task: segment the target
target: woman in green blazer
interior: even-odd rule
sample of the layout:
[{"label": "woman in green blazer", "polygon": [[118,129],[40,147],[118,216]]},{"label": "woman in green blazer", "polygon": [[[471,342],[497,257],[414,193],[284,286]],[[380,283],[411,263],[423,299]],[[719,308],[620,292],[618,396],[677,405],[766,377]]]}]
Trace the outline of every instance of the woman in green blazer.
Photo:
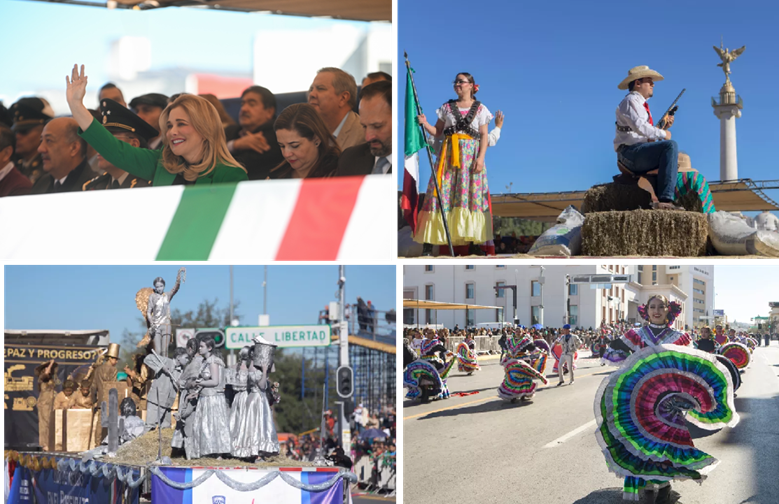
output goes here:
[{"label": "woman in green blazer", "polygon": [[196,95],[182,94],[166,107],[159,118],[164,148],[160,151],[137,148],[117,139],[95,119],[83,104],[87,81],[82,64],[80,72],[75,64],[70,79],[66,76],[67,88],[67,100],[73,116],[82,130],[81,135],[102,157],[115,166],[135,176],[152,181],[152,185],[232,183],[248,180],[246,170],[232,157],[227,148],[224,131],[217,112],[208,101]]}]

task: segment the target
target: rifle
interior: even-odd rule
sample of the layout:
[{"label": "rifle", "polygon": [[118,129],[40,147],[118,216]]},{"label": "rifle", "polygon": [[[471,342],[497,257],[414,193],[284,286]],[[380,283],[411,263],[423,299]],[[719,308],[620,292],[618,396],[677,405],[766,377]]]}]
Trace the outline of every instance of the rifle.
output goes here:
[{"label": "rifle", "polygon": [[686,88],[683,88],[679,95],[676,98],[671,105],[661,117],[660,121],[658,123],[657,127],[661,129],[665,129],[665,125],[667,116],[673,116],[678,109],[677,103],[686,90]]}]

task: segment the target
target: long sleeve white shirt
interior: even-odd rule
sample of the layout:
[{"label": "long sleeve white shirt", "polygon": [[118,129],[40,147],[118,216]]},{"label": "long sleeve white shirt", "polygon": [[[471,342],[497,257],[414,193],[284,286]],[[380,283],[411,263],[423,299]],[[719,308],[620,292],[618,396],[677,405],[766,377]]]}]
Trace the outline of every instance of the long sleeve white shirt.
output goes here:
[{"label": "long sleeve white shirt", "polygon": [[649,115],[643,105],[646,101],[640,93],[633,91],[626,96],[620,103],[616,110],[616,121],[618,126],[626,126],[631,128],[631,131],[622,132],[617,129],[614,141],[614,146],[615,152],[621,144],[630,145],[641,143],[645,143],[652,140],[666,140],[666,131],[649,124]]},{"label": "long sleeve white shirt", "polygon": [[500,138],[501,130],[501,128],[496,126],[493,130],[489,132],[488,139],[488,146],[490,147],[494,147],[497,143]]}]

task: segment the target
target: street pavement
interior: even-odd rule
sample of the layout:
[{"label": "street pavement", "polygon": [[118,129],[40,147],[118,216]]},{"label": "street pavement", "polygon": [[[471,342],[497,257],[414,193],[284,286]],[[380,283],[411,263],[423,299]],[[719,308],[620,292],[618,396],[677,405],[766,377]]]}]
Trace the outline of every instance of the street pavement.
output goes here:
[{"label": "street pavement", "polygon": [[[539,387],[531,403],[507,403],[497,397],[497,388],[503,380],[503,370],[496,357],[479,358],[482,369],[469,376],[454,370],[447,381],[452,395],[450,399],[423,404],[415,401],[404,400],[403,495],[405,504],[441,502],[568,504],[621,503],[622,479],[609,472],[595,437],[594,397],[599,384],[615,368],[603,366],[586,351],[580,351],[575,384],[556,387],[559,378],[552,371],[553,359],[546,368],[549,385]],[[689,425],[696,446],[722,461],[701,485],[691,481],[673,483],[674,501],[683,504],[714,504],[779,503],[779,346],[774,340],[770,347],[757,347],[750,367],[742,374],[743,383],[735,400],[741,423],[732,428],[708,432]],[[456,392],[478,392],[457,398]],[[652,502],[650,497],[641,502]]]}]

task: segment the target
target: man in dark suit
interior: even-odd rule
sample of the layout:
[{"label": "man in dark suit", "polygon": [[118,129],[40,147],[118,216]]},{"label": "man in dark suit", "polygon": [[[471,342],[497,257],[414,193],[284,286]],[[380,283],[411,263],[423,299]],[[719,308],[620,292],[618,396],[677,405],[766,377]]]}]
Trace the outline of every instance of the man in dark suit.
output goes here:
[{"label": "man in dark suit", "polygon": [[[118,139],[135,147],[148,148],[148,142],[158,136],[159,132],[142,118],[113,100],[104,98],[101,102],[102,123],[104,127]],[[151,182],[135,176],[117,167],[98,155],[98,165],[101,175],[93,178],[83,185],[83,191],[94,190],[144,187],[148,187]]]},{"label": "man in dark suit", "polygon": [[86,159],[87,144],[78,134],[78,124],[73,118],[65,117],[52,119],[44,126],[41,143],[37,150],[41,153],[43,168],[46,173],[32,186],[31,194],[40,194],[76,191],[81,191],[82,186],[93,176]]},{"label": "man in dark suit", "polygon": [[28,194],[32,186],[30,180],[21,173],[11,160],[14,152],[15,140],[15,134],[4,124],[0,124],[0,197],[16,195],[21,195]]},{"label": "man in dark suit", "polygon": [[359,109],[360,122],[364,129],[366,143],[345,149],[339,159],[336,176],[345,176],[392,173],[392,113],[391,82],[385,81],[378,81],[363,88]]},{"label": "man in dark suit", "polygon": [[250,180],[264,180],[268,178],[271,169],[282,163],[284,159],[280,150],[273,127],[276,113],[276,97],[267,89],[257,85],[247,88],[242,94],[238,125],[228,126],[225,130],[228,148],[236,160],[246,168]]}]

